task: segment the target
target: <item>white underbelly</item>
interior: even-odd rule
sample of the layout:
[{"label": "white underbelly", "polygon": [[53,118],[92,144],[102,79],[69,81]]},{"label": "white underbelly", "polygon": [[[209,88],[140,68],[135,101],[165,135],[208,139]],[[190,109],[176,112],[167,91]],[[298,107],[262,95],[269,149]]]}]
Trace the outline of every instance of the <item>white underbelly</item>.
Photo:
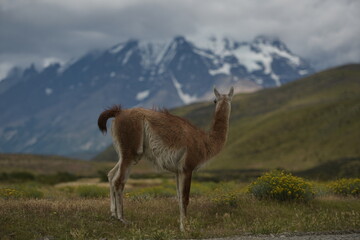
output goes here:
[{"label": "white underbelly", "polygon": [[173,172],[177,172],[183,168],[183,166],[186,154],[186,148],[170,148],[166,146],[160,137],[155,134],[149,127],[148,123],[145,123],[144,150],[143,154],[143,158],[149,160],[157,169],[162,170],[167,170]]}]

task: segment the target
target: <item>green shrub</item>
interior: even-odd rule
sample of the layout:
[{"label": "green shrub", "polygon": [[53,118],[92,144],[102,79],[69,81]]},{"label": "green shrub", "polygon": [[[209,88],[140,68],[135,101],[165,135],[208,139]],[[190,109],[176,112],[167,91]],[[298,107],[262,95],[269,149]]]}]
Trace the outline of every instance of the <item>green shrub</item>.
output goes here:
[{"label": "green shrub", "polygon": [[239,200],[239,198],[241,194],[242,189],[240,188],[238,183],[234,182],[224,182],[217,184],[215,189],[211,192],[211,201],[215,203],[216,205],[221,206],[227,206],[234,207],[238,206]]},{"label": "green shrub", "polygon": [[67,195],[69,196],[72,195],[78,195],[74,192],[76,192],[76,187],[72,186],[61,186],[63,187],[59,187],[58,189],[63,192]]},{"label": "green shrub", "polygon": [[24,187],[26,188],[21,188],[18,190],[23,192],[23,198],[34,198],[38,199],[43,197],[43,192],[42,192],[36,188],[32,187]]},{"label": "green shrub", "polygon": [[101,198],[108,197],[109,195],[109,189],[107,188],[94,185],[82,185],[84,186],[80,186],[76,187],[75,191],[79,197],[86,198]]},{"label": "green shrub", "polygon": [[329,196],[331,193],[327,183],[314,181],[311,181],[313,191],[315,192],[316,197],[322,197]]},{"label": "green shrub", "polygon": [[17,186],[13,187],[8,187],[0,188],[0,198],[7,199],[15,199],[26,198],[24,199],[33,198],[37,198],[35,199],[41,198],[43,197],[43,193],[34,187],[24,186]]},{"label": "green shrub", "polygon": [[338,170],[339,172],[339,178],[355,178],[359,176],[360,176],[360,160],[355,160],[353,161],[347,162],[347,163],[342,165]]},{"label": "green shrub", "polygon": [[35,178],[35,177],[32,173],[24,171],[18,171],[20,172],[2,173],[0,175],[0,181],[4,181],[16,183],[29,181],[33,181]]},{"label": "green shrub", "polygon": [[66,172],[59,172],[55,174],[46,174],[35,175],[29,172],[23,171],[19,171],[21,172],[1,173],[0,176],[0,181],[5,181],[11,183],[19,183],[32,182],[36,182],[44,184],[48,184],[52,185],[63,182],[75,181],[75,180],[79,179],[79,177],[73,174]]},{"label": "green shrub", "polygon": [[360,178],[353,178],[351,179],[342,179],[329,183],[328,186],[333,193],[338,195],[349,196],[360,196]]},{"label": "green shrub", "polygon": [[7,173],[3,172],[1,173],[0,174],[0,181],[5,181],[9,179],[9,175]]},{"label": "green shrub", "polygon": [[284,171],[274,171],[266,173],[255,181],[248,187],[248,191],[252,194],[259,199],[272,199],[282,201],[298,200],[307,201],[313,199],[314,195],[314,192],[311,184],[302,179],[303,178],[296,177],[289,173],[285,173]]},{"label": "green shrub", "polygon": [[32,173],[28,172],[14,172],[9,174],[10,178],[22,181],[27,181],[36,179],[35,178],[35,177]]},{"label": "green shrub", "polygon": [[220,206],[224,206],[237,207],[238,205],[239,200],[240,192],[236,191],[228,192],[221,192],[216,193],[218,191],[215,191],[215,197],[214,196],[211,200],[217,205]]},{"label": "green shrub", "polygon": [[108,179],[107,172],[102,170],[100,170],[97,172],[100,179],[100,182],[108,182]]},{"label": "green shrub", "polygon": [[193,196],[210,195],[212,195],[213,191],[217,188],[219,184],[214,182],[199,182],[193,181],[191,184],[191,190],[190,195]]},{"label": "green shrub", "polygon": [[22,196],[22,192],[19,191],[15,189],[11,188],[0,188],[0,198],[7,199],[14,199],[21,198]]},{"label": "green shrub", "polygon": [[40,183],[53,185],[64,182],[68,182],[77,180],[79,177],[73,174],[66,172],[57,172],[59,173],[48,175],[40,175],[36,176],[35,180]]}]

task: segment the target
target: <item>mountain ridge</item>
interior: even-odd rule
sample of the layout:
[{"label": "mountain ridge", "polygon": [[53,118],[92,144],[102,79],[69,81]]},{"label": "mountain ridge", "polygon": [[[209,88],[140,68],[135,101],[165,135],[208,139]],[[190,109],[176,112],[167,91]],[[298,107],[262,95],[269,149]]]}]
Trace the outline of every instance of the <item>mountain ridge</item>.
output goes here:
[{"label": "mountain ridge", "polygon": [[2,114],[0,121],[0,151],[49,154],[90,157],[110,144],[110,138],[102,139],[96,128],[96,120],[101,110],[110,105],[120,103],[125,107],[143,106],[148,107],[157,106],[170,108],[211,98],[212,89],[214,85],[224,88],[234,85],[237,91],[253,91],[261,88],[275,87],[311,73],[314,71],[308,63],[292,53],[282,41],[258,37],[252,42],[239,42],[227,39],[210,40],[210,44],[217,43],[217,48],[206,48],[188,40],[181,35],[168,42],[153,43],[145,41],[133,40],[118,44],[103,51],[90,52],[64,65],[52,64],[39,71],[33,65],[24,71],[14,69],[8,77],[0,82],[0,110]]}]

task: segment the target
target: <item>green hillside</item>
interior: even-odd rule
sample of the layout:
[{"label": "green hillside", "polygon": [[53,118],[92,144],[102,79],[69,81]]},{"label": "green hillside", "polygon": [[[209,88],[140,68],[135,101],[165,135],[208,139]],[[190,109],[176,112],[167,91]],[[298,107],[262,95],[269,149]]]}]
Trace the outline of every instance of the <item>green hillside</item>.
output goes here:
[{"label": "green hillside", "polygon": [[[288,84],[278,88],[268,89],[249,94],[238,94],[233,99],[228,142],[222,152],[207,165],[206,169],[259,169],[284,168],[290,170],[299,171],[314,168],[329,162],[345,160],[350,158],[359,160],[360,154],[360,64],[352,64],[324,71]],[[214,108],[213,103],[199,103],[172,110],[174,114],[182,116],[188,119],[196,125],[206,129],[210,124]],[[93,160],[117,160],[116,154],[111,146]]]}]

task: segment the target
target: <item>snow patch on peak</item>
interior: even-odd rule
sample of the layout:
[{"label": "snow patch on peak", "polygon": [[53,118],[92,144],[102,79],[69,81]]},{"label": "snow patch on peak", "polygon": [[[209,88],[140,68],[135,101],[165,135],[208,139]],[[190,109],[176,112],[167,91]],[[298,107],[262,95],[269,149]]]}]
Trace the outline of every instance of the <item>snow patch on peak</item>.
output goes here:
[{"label": "snow patch on peak", "polygon": [[136,100],[141,101],[148,97],[150,93],[150,91],[148,90],[147,90],[137,93],[136,98]]},{"label": "snow patch on peak", "polygon": [[265,35],[260,35],[256,37],[255,38],[253,41],[255,43],[273,44],[275,42],[280,40],[276,37],[269,36]]},{"label": "snow patch on peak", "polygon": [[175,77],[172,77],[172,81],[177,91],[178,95],[183,102],[183,103],[188,104],[189,104],[198,100],[199,99],[195,96],[197,95],[193,96],[192,96],[183,92],[182,89],[182,85],[177,81]]},{"label": "snow patch on peak", "polygon": [[125,65],[128,61],[133,52],[133,50],[131,49],[127,51],[125,55],[125,56],[122,61],[122,65]]},{"label": "snow patch on peak", "polygon": [[113,54],[117,54],[119,52],[124,48],[126,44],[125,43],[122,43],[118,44],[113,47],[108,51]]},{"label": "snow patch on peak", "polygon": [[213,70],[209,70],[209,73],[212,75],[222,74],[231,75],[231,65],[227,63],[224,63],[220,68]]},{"label": "snow patch on peak", "polygon": [[209,50],[214,54],[219,55],[223,55],[225,50],[226,50],[226,46],[233,45],[229,43],[234,41],[231,41],[226,38],[223,38],[215,36],[212,36],[207,38],[203,38],[195,37],[189,38],[192,43],[199,49],[206,50],[204,49]]},{"label": "snow patch on peak", "polygon": [[63,64],[61,66],[58,70],[58,74],[61,74],[65,72],[65,71],[79,60],[78,58],[73,58],[71,59],[67,62],[66,62]]},{"label": "snow patch on peak", "polygon": [[0,63],[0,82],[7,77],[10,71],[13,67],[13,65],[9,63]]},{"label": "snow patch on peak", "polygon": [[92,146],[94,143],[91,141],[89,141],[84,144],[80,146],[80,149],[85,150],[89,150]]},{"label": "snow patch on peak", "polygon": [[142,41],[140,42],[139,43],[139,48],[141,56],[141,64],[144,68],[148,69],[157,65],[161,62],[169,45],[169,41],[157,42],[148,42]]},{"label": "snow patch on peak", "polygon": [[169,63],[172,61],[176,54],[177,47],[178,45],[176,41],[172,41],[164,50],[164,52],[161,57],[161,61],[159,65],[160,65],[158,71],[159,74],[161,74],[166,71],[165,70]]},{"label": "snow patch on peak", "polygon": [[255,52],[251,49],[251,46],[247,45],[243,45],[233,51],[233,53],[238,60],[240,64],[244,65],[248,72],[253,72],[259,70],[261,70],[263,64],[265,74],[269,74],[271,71],[271,63],[272,59],[270,56]]},{"label": "snow patch on peak", "polygon": [[281,84],[279,76],[273,73],[270,74],[270,75],[273,80],[274,80],[277,87],[281,86]]},{"label": "snow patch on peak", "polygon": [[260,70],[264,67],[264,73],[269,74],[272,72],[271,65],[274,56],[285,57],[292,66],[299,66],[301,63],[301,59],[291,53],[281,41],[275,38],[259,36],[252,42],[238,42],[230,38],[221,37],[199,38],[191,38],[191,41],[194,42],[198,50],[202,51],[195,51],[206,57],[211,58],[212,54],[219,56],[223,59],[228,56],[234,56],[238,59],[239,63],[245,66],[248,72]]},{"label": "snow patch on peak", "polygon": [[296,66],[300,65],[301,61],[299,57],[293,55],[286,51],[279,50],[278,48],[267,44],[266,44],[261,43],[256,45],[261,51],[263,53],[270,57],[274,54],[284,58],[288,59],[291,64],[295,66]]},{"label": "snow patch on peak", "polygon": [[53,93],[53,89],[49,88],[45,88],[45,94],[48,96],[52,94]]},{"label": "snow patch on peak", "polygon": [[10,131],[5,131],[4,136],[5,140],[7,140],[7,141],[13,138],[18,132],[17,130],[8,130]]},{"label": "snow patch on peak", "polygon": [[52,57],[47,58],[43,59],[43,67],[46,68],[51,65],[53,64],[57,64],[56,63],[60,65],[61,66],[65,64],[64,61],[58,58]]},{"label": "snow patch on peak", "polygon": [[25,142],[24,146],[27,147],[35,144],[37,141],[38,140],[36,136],[29,139],[29,140]]},{"label": "snow patch on peak", "polygon": [[301,75],[305,75],[309,73],[309,71],[307,70],[299,70],[298,74],[299,73]]}]

